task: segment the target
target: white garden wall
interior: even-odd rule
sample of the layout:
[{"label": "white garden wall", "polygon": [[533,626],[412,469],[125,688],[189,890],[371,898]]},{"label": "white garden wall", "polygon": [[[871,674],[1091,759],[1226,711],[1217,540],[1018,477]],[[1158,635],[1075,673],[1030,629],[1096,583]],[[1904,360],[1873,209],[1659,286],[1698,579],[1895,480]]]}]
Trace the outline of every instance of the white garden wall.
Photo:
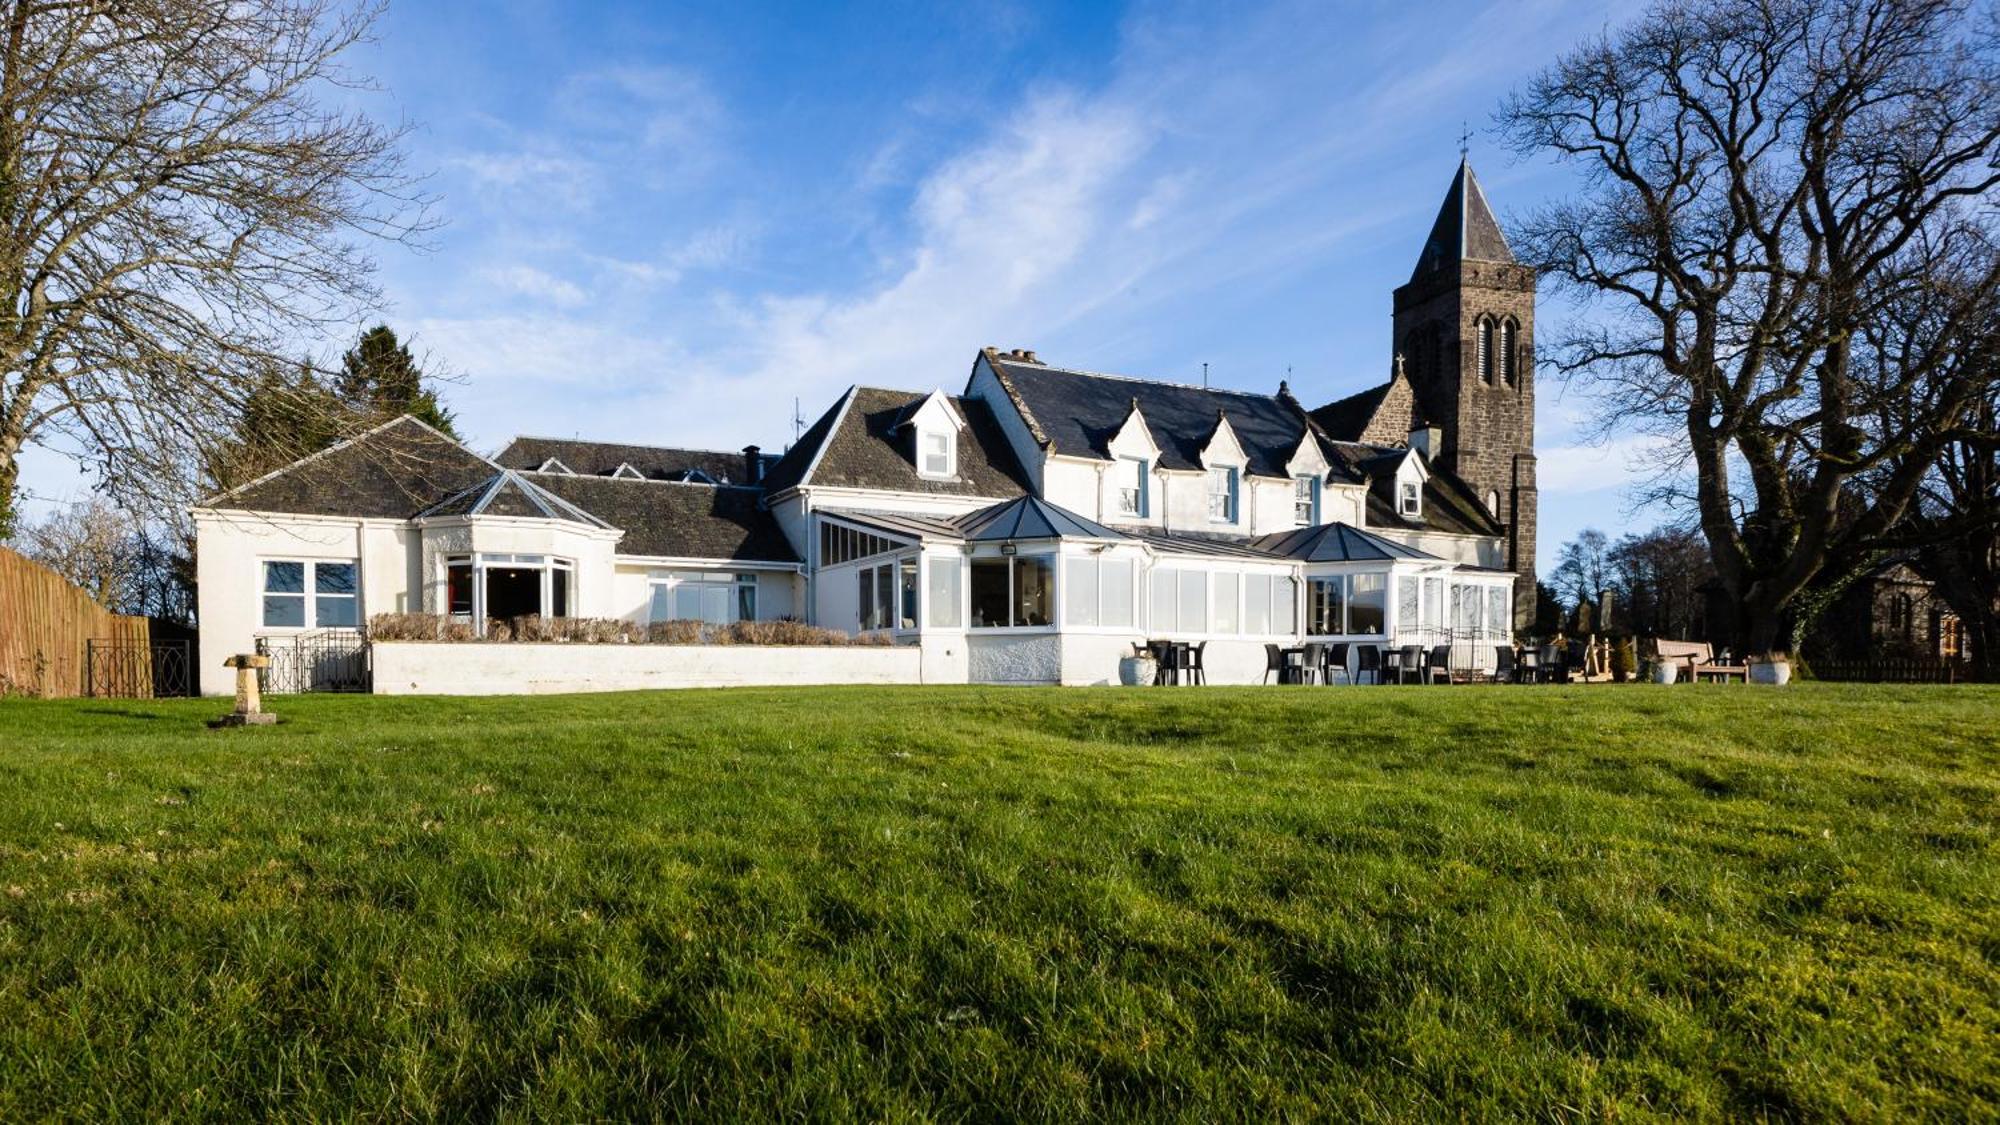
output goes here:
[{"label": "white garden wall", "polygon": [[915,684],[923,682],[923,653],[915,646],[882,647],[740,646],[682,645],[376,642],[372,647],[374,692],[386,695],[457,695],[548,694],[701,687],[860,684]]}]

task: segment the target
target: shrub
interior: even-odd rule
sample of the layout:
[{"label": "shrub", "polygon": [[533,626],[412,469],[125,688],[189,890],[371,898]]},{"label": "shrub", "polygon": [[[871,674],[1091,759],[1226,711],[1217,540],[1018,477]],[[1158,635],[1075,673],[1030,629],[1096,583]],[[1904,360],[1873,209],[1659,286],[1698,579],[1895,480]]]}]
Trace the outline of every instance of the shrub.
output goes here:
[{"label": "shrub", "polygon": [[[368,622],[365,635],[371,640],[394,641],[424,641],[446,639],[448,620],[439,615],[423,613],[384,613],[373,615]],[[470,626],[464,627],[470,636]]]},{"label": "shrub", "polygon": [[1631,679],[1636,663],[1636,649],[1632,639],[1626,638],[1614,643],[1610,657],[1610,671],[1614,682],[1623,683]]},{"label": "shrub", "polygon": [[648,624],[646,631],[646,642],[656,644],[700,644],[702,639],[702,622],[683,618]]}]

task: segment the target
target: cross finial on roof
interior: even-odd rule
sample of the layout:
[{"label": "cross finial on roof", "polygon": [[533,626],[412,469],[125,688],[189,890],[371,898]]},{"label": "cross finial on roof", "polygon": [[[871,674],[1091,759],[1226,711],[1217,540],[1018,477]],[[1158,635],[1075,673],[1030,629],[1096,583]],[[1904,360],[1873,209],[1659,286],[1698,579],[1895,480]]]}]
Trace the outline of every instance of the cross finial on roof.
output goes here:
[{"label": "cross finial on roof", "polygon": [[1394,367],[1393,374],[1396,379],[1400,379],[1404,377],[1405,357],[1403,353],[1399,351],[1394,355]]},{"label": "cross finial on roof", "polygon": [[1459,147],[1462,160],[1469,158],[1469,140],[1473,134],[1469,127],[1469,123],[1462,120],[1462,130],[1459,136]]}]

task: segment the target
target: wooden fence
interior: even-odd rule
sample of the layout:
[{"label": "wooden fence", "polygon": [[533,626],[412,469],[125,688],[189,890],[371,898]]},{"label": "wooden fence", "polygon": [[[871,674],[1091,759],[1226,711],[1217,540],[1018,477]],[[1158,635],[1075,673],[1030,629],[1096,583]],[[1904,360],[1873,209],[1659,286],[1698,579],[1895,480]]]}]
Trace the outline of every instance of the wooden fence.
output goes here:
[{"label": "wooden fence", "polygon": [[1908,683],[1937,683],[1942,684],[1976,682],[1975,668],[1970,662],[1920,657],[1880,657],[1871,659],[1851,660],[1812,659],[1809,665],[1812,675],[1819,680],[1842,682]]},{"label": "wooden fence", "polygon": [[0,546],[0,694],[22,694],[43,697],[74,697],[87,692],[87,643],[94,639],[144,646],[150,644],[148,619],[115,614],[57,573]]}]

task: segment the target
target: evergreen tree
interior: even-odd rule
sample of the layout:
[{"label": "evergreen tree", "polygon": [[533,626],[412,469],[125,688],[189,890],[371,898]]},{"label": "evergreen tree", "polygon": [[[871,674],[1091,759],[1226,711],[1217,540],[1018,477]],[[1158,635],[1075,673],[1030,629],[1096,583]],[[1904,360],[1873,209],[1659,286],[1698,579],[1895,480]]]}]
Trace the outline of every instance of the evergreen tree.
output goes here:
[{"label": "evergreen tree", "polygon": [[425,389],[423,373],[409,350],[387,325],[379,324],[363,333],[354,347],[345,353],[335,388],[341,400],[355,413],[374,422],[407,413],[451,436],[456,437],[452,413],[441,404],[434,390]]}]

